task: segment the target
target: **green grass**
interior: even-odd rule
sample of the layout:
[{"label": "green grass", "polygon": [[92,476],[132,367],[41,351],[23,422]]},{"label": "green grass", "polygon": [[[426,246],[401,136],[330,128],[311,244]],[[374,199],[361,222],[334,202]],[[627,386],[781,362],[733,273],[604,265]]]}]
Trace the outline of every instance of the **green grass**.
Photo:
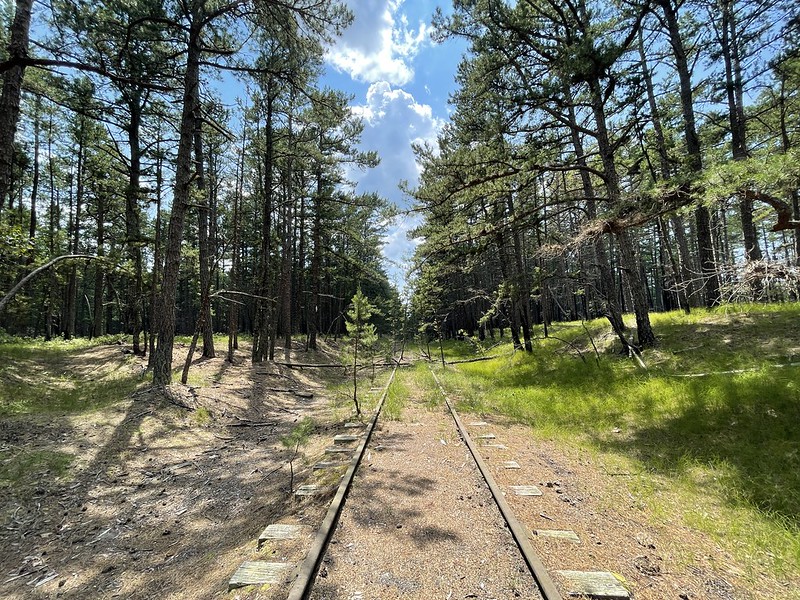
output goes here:
[{"label": "green grass", "polygon": [[400,420],[402,416],[402,412],[406,402],[410,395],[410,391],[405,382],[402,374],[398,373],[390,386],[383,406],[382,413],[384,417],[390,420]]},{"label": "green grass", "polygon": [[57,413],[79,413],[98,409],[119,401],[135,390],[141,381],[132,370],[124,357],[98,365],[90,358],[83,359],[80,354],[89,348],[118,339],[107,337],[93,340],[77,339],[69,341],[17,340],[0,344],[0,363],[4,365],[0,378],[0,417],[18,415]]},{"label": "green grass", "polygon": [[[461,409],[500,413],[533,427],[537,435],[596,452],[603,463],[623,463],[630,471],[641,474],[630,485],[657,491],[651,504],[654,512],[669,510],[666,499],[658,506],[664,487],[678,494],[685,522],[711,534],[745,562],[757,555],[753,569],[767,569],[775,575],[800,573],[800,367],[785,365],[800,361],[800,304],[751,305],[694,311],[688,316],[678,312],[651,315],[660,346],[644,353],[647,372],[618,354],[619,346],[607,332],[609,326],[601,320],[586,324],[601,352],[599,365],[581,323],[555,324],[550,333],[572,343],[583,352],[585,363],[574,349],[559,340],[537,340],[532,356],[521,353],[492,360],[458,365],[443,372],[444,385],[458,393]],[[449,344],[446,351],[451,360],[475,355],[469,344]],[[681,377],[688,373],[712,373],[701,377]],[[509,344],[491,354],[512,352]],[[718,373],[733,370],[747,370],[739,373]]]},{"label": "green grass", "polygon": [[5,458],[0,464],[0,487],[8,485],[14,487],[33,481],[38,476],[46,474],[52,477],[57,477],[65,474],[73,460],[73,456],[67,453],[44,450],[26,450],[17,453],[12,457]]}]

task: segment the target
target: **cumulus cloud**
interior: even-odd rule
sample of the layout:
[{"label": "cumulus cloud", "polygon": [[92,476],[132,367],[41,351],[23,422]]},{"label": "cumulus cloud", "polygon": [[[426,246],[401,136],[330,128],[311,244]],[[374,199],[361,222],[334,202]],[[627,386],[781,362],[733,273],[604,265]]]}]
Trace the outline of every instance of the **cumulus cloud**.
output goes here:
[{"label": "cumulus cloud", "polygon": [[[434,143],[445,121],[434,116],[431,106],[417,101],[412,94],[385,81],[379,81],[370,85],[363,103],[352,108],[363,118],[366,126],[362,138],[363,149],[377,150],[381,158],[380,166],[365,173],[351,174],[358,182],[357,189],[364,192],[375,192],[402,208],[407,207],[409,202],[399,187],[401,181],[407,181],[413,188],[420,172],[412,148],[413,143]],[[412,254],[418,242],[407,237],[407,233],[419,224],[416,218],[399,216],[389,226],[382,251],[387,260],[390,276],[402,280],[408,257]]]},{"label": "cumulus cloud", "polygon": [[413,26],[401,9],[404,0],[350,0],[348,3],[355,17],[352,24],[328,51],[326,59],[337,70],[347,73],[354,79],[365,82],[386,81],[394,85],[403,85],[413,78],[412,60],[429,37],[428,25],[421,21]]},{"label": "cumulus cloud", "polygon": [[359,190],[376,192],[399,205],[403,205],[405,200],[398,188],[400,181],[408,181],[412,186],[416,183],[419,172],[412,149],[414,143],[434,142],[445,121],[434,116],[431,106],[417,101],[413,95],[402,89],[392,87],[388,82],[380,81],[369,86],[364,104],[353,107],[354,111],[364,119],[366,126],[362,138],[362,146],[366,149],[377,150],[382,160],[378,167],[359,177]]}]

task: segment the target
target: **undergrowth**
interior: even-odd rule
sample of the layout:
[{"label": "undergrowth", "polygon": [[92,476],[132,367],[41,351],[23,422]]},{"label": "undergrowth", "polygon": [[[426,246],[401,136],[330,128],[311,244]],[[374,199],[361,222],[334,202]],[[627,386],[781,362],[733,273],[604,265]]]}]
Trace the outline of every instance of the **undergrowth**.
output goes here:
[{"label": "undergrowth", "polygon": [[58,413],[77,413],[96,410],[112,404],[132,393],[142,382],[128,362],[130,358],[111,356],[104,362],[100,362],[93,356],[82,356],[83,352],[95,346],[117,342],[119,336],[106,336],[92,340],[82,339],[44,341],[40,339],[22,339],[0,343],[0,363],[4,364],[0,377],[0,416]]},{"label": "undergrowth", "polygon": [[[800,427],[800,367],[790,365],[800,360],[800,304],[750,305],[650,315],[660,345],[643,353],[647,371],[621,355],[605,321],[553,324],[550,331],[561,340],[537,338],[533,354],[515,353],[508,342],[491,353],[502,355],[494,360],[461,364],[441,372],[446,386],[459,393],[461,410],[503,414],[533,428],[536,435],[597,452],[602,461],[626,464],[639,475],[630,485],[646,488],[659,478],[669,481],[669,492],[654,494],[650,502],[654,514],[680,505],[684,522],[709,534],[756,571],[766,569],[774,575],[800,576]],[[449,361],[476,356],[469,342],[456,342],[444,347]],[[595,356],[592,340],[599,350]]]}]

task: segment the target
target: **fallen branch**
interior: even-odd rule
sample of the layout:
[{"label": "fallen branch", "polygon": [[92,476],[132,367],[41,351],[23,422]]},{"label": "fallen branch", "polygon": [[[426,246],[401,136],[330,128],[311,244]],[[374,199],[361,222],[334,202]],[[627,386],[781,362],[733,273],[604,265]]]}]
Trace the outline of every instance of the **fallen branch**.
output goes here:
[{"label": "fallen branch", "polygon": [[236,423],[228,424],[227,427],[259,427],[274,426],[277,424],[274,422],[259,422],[235,416],[232,416],[232,418],[239,422]]},{"label": "fallen branch", "polygon": [[695,377],[704,377],[718,375],[738,374],[752,372],[756,372],[766,367],[771,368],[779,368],[800,366],[800,363],[796,362],[791,363],[767,365],[761,367],[742,369],[731,370],[700,373],[678,374],[669,374],[669,376],[676,377],[692,378]]},{"label": "fallen branch", "polygon": [[274,364],[291,368],[340,368],[347,369],[347,365],[337,364],[323,364],[301,363],[274,362]]},{"label": "fallen branch", "polygon": [[[247,297],[262,300],[264,300],[275,303],[278,302],[276,298],[267,297],[245,292],[233,290],[224,290],[219,290],[210,295],[210,297],[218,297],[222,296],[224,299],[224,294],[244,296]],[[229,298],[225,298],[226,300],[233,301],[233,300]]]},{"label": "fallen branch", "polygon": [[453,365],[456,364],[461,364],[477,362],[495,359],[495,358],[499,358],[505,356],[511,356],[511,354],[504,355],[493,355],[460,360],[454,361],[447,361],[447,364]]}]

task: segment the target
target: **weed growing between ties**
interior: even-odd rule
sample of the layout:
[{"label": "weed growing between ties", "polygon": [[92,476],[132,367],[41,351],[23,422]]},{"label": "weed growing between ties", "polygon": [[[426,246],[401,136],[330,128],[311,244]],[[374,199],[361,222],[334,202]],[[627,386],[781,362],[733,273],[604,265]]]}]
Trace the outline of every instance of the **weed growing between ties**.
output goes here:
[{"label": "weed growing between ties", "polygon": [[[751,305],[694,311],[688,316],[678,312],[651,315],[660,343],[657,349],[645,352],[646,371],[618,354],[604,322],[553,324],[551,334],[561,339],[538,339],[533,355],[511,354],[510,343],[497,350],[505,355],[490,361],[461,364],[442,372],[444,384],[459,396],[461,410],[501,414],[533,427],[536,435],[592,451],[601,463],[621,464],[636,476],[629,481],[633,495],[642,498],[654,519],[677,514],[688,525],[708,533],[755,571],[800,575],[800,428],[800,367],[789,365],[800,361],[800,304],[771,306]],[[450,360],[472,355],[471,347],[463,342],[446,347]],[[588,330],[599,350],[599,362],[595,357]]]},{"label": "weed growing between ties", "polygon": [[411,392],[406,382],[407,376],[405,373],[399,370],[388,390],[387,396],[383,408],[383,416],[389,420],[401,420],[403,409],[410,396]]}]

